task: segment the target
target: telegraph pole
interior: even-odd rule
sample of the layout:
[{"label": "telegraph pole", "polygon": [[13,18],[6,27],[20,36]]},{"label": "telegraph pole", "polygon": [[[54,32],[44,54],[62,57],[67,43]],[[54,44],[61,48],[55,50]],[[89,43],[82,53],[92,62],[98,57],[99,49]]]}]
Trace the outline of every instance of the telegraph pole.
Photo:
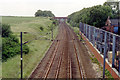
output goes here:
[{"label": "telegraph pole", "polygon": [[23,61],[22,56],[22,49],[23,51],[22,46],[22,32],[20,33],[21,35],[20,34],[21,42],[21,80],[23,79],[23,66],[22,68],[23,64],[22,59]]}]

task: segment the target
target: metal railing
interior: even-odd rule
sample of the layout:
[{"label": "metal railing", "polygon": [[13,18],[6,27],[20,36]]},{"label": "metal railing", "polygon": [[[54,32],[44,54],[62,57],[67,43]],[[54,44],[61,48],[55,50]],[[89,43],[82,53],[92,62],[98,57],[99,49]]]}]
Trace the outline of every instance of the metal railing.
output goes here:
[{"label": "metal railing", "polygon": [[95,48],[96,46],[96,48],[100,53],[101,54],[104,56],[105,53],[106,55],[106,57],[111,64],[112,64],[112,68],[115,68],[119,73],[120,71],[120,36],[104,30],[97,28],[93,26],[88,25],[83,23],[80,23],[79,28],[80,26],[80,32],[81,30],[82,34],[84,34],[89,41],[90,42],[92,43]]}]

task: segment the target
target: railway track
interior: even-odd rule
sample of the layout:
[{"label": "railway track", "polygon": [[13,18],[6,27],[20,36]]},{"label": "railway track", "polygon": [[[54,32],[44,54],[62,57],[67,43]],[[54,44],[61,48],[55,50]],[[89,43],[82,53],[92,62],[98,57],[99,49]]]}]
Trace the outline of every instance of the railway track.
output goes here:
[{"label": "railway track", "polygon": [[78,54],[79,54],[79,49],[78,51],[79,47],[75,44],[77,44],[76,38],[77,38],[74,34],[74,32],[70,29],[66,23],[61,23],[59,26],[59,33],[57,37],[56,38],[56,39],[51,46],[44,57],[33,72],[31,73],[30,78],[41,78],[43,80],[50,78],[58,79],[61,78],[70,78],[68,79],[74,78],[78,78],[83,80],[85,78],[85,74],[82,73],[84,72],[83,68],[80,58]]},{"label": "railway track", "polygon": [[[82,62],[79,55],[78,55],[78,53],[81,53],[79,51],[80,50],[80,47],[76,44],[75,43],[78,42],[78,39],[75,33],[72,30],[68,25],[66,25],[69,30],[69,34],[71,34],[72,37],[72,42],[73,42],[74,50],[75,51],[75,56],[76,56],[77,62],[79,67],[79,72],[80,72],[81,79],[84,80],[84,78],[86,78],[85,72],[82,64]],[[72,32],[70,33],[70,32]],[[71,30],[71,31],[70,31]],[[77,51],[78,50],[78,51]]]},{"label": "railway track", "polygon": [[[80,59],[78,55],[79,51],[78,53],[77,48],[79,46],[75,45],[76,41],[76,35],[75,37],[74,32],[72,32],[70,27],[67,25],[66,25],[68,29],[69,35],[70,33],[72,40],[71,38],[72,42],[72,45],[74,49],[75,57],[76,57],[79,69],[80,70],[78,70],[80,74],[78,75],[80,75],[80,79],[84,80],[84,78],[86,78],[84,73],[82,72],[84,72],[83,67],[81,64],[81,63]],[[73,76],[73,78],[74,78],[74,77]]]}]

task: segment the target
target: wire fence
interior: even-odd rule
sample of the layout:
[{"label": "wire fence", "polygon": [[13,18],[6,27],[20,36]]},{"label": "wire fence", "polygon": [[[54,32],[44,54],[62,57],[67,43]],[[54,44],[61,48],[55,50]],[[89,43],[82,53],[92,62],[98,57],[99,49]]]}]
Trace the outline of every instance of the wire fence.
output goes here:
[{"label": "wire fence", "polygon": [[107,60],[111,63],[113,68],[115,68],[119,73],[120,71],[120,36],[104,30],[97,28],[93,26],[88,25],[83,23],[80,23],[79,28],[80,26],[80,30],[93,45],[100,53],[100,54],[104,55],[105,50],[107,55],[107,57],[106,55]]}]

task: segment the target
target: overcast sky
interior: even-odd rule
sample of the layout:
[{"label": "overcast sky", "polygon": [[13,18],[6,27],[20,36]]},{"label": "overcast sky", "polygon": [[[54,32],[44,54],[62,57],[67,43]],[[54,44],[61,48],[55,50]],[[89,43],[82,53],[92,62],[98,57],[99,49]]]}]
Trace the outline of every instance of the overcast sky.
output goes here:
[{"label": "overcast sky", "polygon": [[55,15],[56,16],[67,16],[72,13],[76,11],[78,11],[82,9],[83,8],[90,7],[96,5],[100,5],[101,3],[101,5],[107,0],[0,0],[0,15],[5,16],[34,16],[35,13],[38,9],[43,10],[48,10],[52,11]]}]

